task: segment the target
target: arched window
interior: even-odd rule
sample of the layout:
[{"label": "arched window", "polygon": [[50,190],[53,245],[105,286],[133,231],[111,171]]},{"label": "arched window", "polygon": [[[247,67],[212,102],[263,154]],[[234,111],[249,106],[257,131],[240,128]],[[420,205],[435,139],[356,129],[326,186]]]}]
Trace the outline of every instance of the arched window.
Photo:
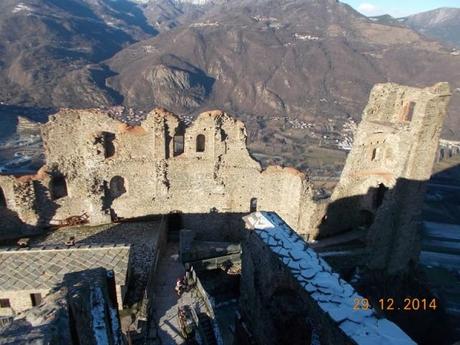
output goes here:
[{"label": "arched window", "polygon": [[125,181],[123,177],[119,176],[114,176],[110,181],[109,186],[110,196],[114,199],[118,198],[119,197],[127,192],[125,185]]},{"label": "arched window", "polygon": [[0,207],[7,207],[7,204],[5,196],[2,188],[0,186]]},{"label": "arched window", "polygon": [[257,198],[251,198],[250,203],[250,212],[256,212],[257,210]]},{"label": "arched window", "polygon": [[49,185],[51,197],[54,201],[55,200],[59,199],[68,195],[67,184],[64,175],[60,174],[56,175],[51,178],[50,187]]},{"label": "arched window", "polygon": [[205,150],[205,143],[206,139],[204,135],[203,134],[199,134],[196,138],[196,152],[204,152]]}]

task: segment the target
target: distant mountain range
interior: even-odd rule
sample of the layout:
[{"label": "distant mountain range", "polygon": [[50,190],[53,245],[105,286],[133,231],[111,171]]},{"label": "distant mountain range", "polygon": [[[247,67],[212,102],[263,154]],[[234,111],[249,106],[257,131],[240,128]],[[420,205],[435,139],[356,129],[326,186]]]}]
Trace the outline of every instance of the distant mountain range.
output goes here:
[{"label": "distant mountain range", "polygon": [[104,66],[97,64],[135,41],[150,37],[157,33],[149,24],[140,8],[129,1],[82,0],[1,0],[0,5],[0,95],[0,100],[8,103],[47,106],[90,106],[115,102],[119,100],[111,94],[111,90],[106,90],[103,81],[108,72]]},{"label": "distant mountain range", "polygon": [[460,8],[441,8],[435,10],[414,15],[407,17],[404,23],[415,30],[429,37],[440,40],[442,42],[453,45],[460,49]]},{"label": "distant mountain range", "polygon": [[[449,81],[454,89],[460,90],[460,58],[452,50],[454,45],[459,44],[459,9],[441,9],[400,19],[389,17],[367,18],[346,5],[334,0],[238,0],[194,1],[156,0],[131,2],[124,0],[1,0],[0,9],[0,100],[7,104],[40,107],[85,107],[123,104],[143,111],[158,105],[183,114],[192,114],[204,109],[223,108],[245,119],[261,116],[267,118],[280,115],[310,121],[350,117],[359,118],[373,84],[388,81],[424,86],[440,81]],[[460,95],[457,91],[452,103],[444,137],[460,138]]]},{"label": "distant mountain range", "polygon": [[460,8],[441,8],[401,18],[395,18],[389,15],[385,15],[376,17],[371,17],[370,19],[381,24],[392,25],[407,26],[420,33],[430,38],[438,40],[448,45],[451,45],[460,49]]}]

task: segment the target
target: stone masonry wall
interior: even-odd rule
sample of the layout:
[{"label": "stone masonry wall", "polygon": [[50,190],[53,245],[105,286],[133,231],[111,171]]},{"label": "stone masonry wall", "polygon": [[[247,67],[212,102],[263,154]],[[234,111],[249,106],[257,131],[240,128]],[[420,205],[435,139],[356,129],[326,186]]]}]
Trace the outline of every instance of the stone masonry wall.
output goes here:
[{"label": "stone masonry wall", "polygon": [[[31,225],[57,224],[71,216],[88,215],[90,224],[100,224],[109,222],[115,218],[130,218],[154,214],[166,214],[176,211],[189,214],[226,213],[250,212],[251,199],[257,209],[273,210],[281,214],[293,227],[297,226],[301,203],[311,199],[311,187],[303,174],[294,169],[275,166],[262,170],[258,162],[251,158],[246,147],[246,132],[243,124],[220,111],[204,112],[186,129],[176,116],[162,109],[153,110],[139,126],[131,127],[112,118],[102,110],[63,110],[52,118],[42,129],[47,164],[36,175],[17,178],[11,176],[1,177],[0,183],[8,200],[8,206],[22,222]],[[183,153],[179,149],[178,134],[183,134]],[[67,194],[57,198],[54,194],[61,195],[63,187]]]},{"label": "stone masonry wall", "polygon": [[[376,85],[373,89],[340,180],[330,200],[315,204],[312,198],[312,186],[305,175],[294,169],[272,166],[264,170],[250,155],[246,147],[246,131],[243,123],[220,111],[203,112],[188,128],[177,116],[163,109],[154,109],[139,126],[129,126],[109,116],[107,111],[95,109],[79,110],[63,109],[41,128],[47,164],[34,176],[0,176],[0,183],[6,204],[0,211],[8,214],[2,218],[1,237],[18,228],[18,224],[29,228],[61,223],[71,216],[87,216],[90,224],[104,224],[120,218],[131,218],[154,214],[184,213],[190,222],[198,220],[200,215],[215,213],[237,214],[257,210],[274,211],[308,240],[331,236],[359,227],[368,228],[367,243],[370,252],[376,251],[374,267],[383,267],[396,260],[395,270],[405,266],[417,255],[417,229],[424,190],[424,183],[430,176],[450,93],[448,83],[442,83],[423,89],[387,83]],[[393,248],[398,252],[391,260]]]},{"label": "stone masonry wall", "polygon": [[239,302],[242,315],[258,344],[271,345],[291,345],[317,343],[332,345],[351,344],[404,344],[411,345],[416,344],[398,327],[378,314],[374,309],[354,310],[354,303],[362,297],[329,266],[316,252],[276,214],[267,212],[256,212],[244,217],[249,234],[243,244],[242,253],[241,296]]}]

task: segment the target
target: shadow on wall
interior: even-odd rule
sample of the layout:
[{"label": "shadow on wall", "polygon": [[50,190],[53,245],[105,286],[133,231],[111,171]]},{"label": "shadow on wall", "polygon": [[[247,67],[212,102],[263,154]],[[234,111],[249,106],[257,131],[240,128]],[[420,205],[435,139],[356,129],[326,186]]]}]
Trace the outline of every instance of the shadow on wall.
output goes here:
[{"label": "shadow on wall", "polygon": [[113,272],[109,272],[103,268],[97,268],[65,274],[62,282],[52,290],[57,291],[62,290],[67,291],[66,296],[68,307],[68,325],[73,344],[85,344],[89,341],[92,343],[97,343],[99,333],[94,332],[94,324],[99,324],[104,323],[106,327],[101,327],[102,332],[106,331],[107,341],[107,345],[114,345],[119,343],[122,337],[116,295],[116,287]]},{"label": "shadow on wall", "polygon": [[304,302],[298,293],[294,289],[282,288],[278,288],[271,296],[269,300],[268,313],[273,317],[273,323],[276,327],[276,333],[279,337],[276,343],[281,344],[297,345],[310,344],[312,340],[312,335],[313,331],[312,324],[306,316],[308,312]]},{"label": "shadow on wall", "polygon": [[[385,262],[389,263],[394,250],[398,250],[400,246],[393,247],[398,244],[402,246],[409,247],[418,240],[418,235],[422,219],[423,204],[433,198],[441,198],[438,192],[443,190],[444,194],[458,196],[460,192],[460,164],[434,174],[429,180],[418,181],[401,178],[397,179],[396,184],[391,188],[383,182],[374,187],[370,187],[366,194],[349,197],[336,200],[327,205],[324,215],[318,225],[319,240],[324,240],[349,233],[356,230],[365,231],[366,235],[362,238],[363,244],[383,246],[389,246],[390,252],[386,254]],[[413,240],[406,243],[406,240]],[[450,189],[450,193],[445,192]]]},{"label": "shadow on wall", "polygon": [[4,206],[0,206],[0,217],[1,221],[0,234],[0,241],[8,241],[17,239],[23,236],[28,236],[36,232],[36,227],[26,224],[20,219],[18,214]]},{"label": "shadow on wall", "polygon": [[[361,272],[361,278],[355,286],[362,295],[368,297],[376,306],[381,298],[390,298],[401,301],[410,297],[430,300],[434,297],[430,292],[427,277],[416,265],[420,253],[422,221],[427,220],[449,223],[441,217],[441,212],[447,212],[452,207],[443,207],[447,204],[459,205],[460,195],[460,164],[434,174],[429,181],[416,181],[399,178],[393,188],[389,188],[382,183],[375,187],[371,187],[366,194],[336,200],[327,206],[326,213],[319,226],[319,232],[322,236],[318,243],[324,242],[328,244],[320,247],[319,251],[330,252],[342,250],[352,252],[363,248],[365,254],[359,263],[368,270]],[[441,307],[437,310],[410,311],[385,311],[386,317],[395,322],[419,344],[450,344],[452,339],[448,319]],[[350,278],[358,261],[339,259],[338,268],[346,277]],[[438,202],[427,207],[433,200]],[[455,219],[460,224],[460,216]]]},{"label": "shadow on wall", "polygon": [[37,226],[26,224],[20,217],[18,213],[10,209],[3,190],[0,186],[0,220],[1,224],[0,233],[0,241],[7,241],[17,239],[24,236],[30,236],[37,235],[43,232],[43,228],[47,225],[54,216],[59,206],[56,202],[47,197],[48,193],[48,189],[43,184],[38,181],[30,181],[35,192],[36,197],[33,201],[33,208],[38,216],[37,222]]},{"label": "shadow on wall", "polygon": [[[38,222],[37,223],[39,227],[46,227],[51,221],[55,215],[58,208],[61,207],[54,201],[67,195],[67,187],[64,176],[57,174],[53,174],[51,179],[48,188],[41,183],[37,181],[33,181],[33,185],[35,192],[36,197],[34,200],[34,208],[37,212],[39,216]],[[48,198],[48,194],[50,194],[51,198]]]},{"label": "shadow on wall", "polygon": [[[160,238],[155,237],[155,225],[151,225],[150,221],[157,221],[160,225],[160,217],[150,216],[131,220],[116,224],[83,238],[85,227],[77,227],[69,229],[65,232],[65,237],[58,240],[63,243],[70,237],[81,238],[75,244],[97,244],[102,245],[131,244],[130,260],[132,269],[128,282],[128,294],[126,300],[128,305],[138,302],[142,299],[144,286],[147,282],[149,272],[155,256],[158,249],[157,245]],[[179,240],[179,230],[184,229],[195,230],[197,240],[240,242],[246,232],[242,218],[246,213],[220,213],[198,214],[187,214],[175,212],[168,215],[167,226],[167,235],[170,240]]]},{"label": "shadow on wall", "polygon": [[412,262],[416,262],[418,257],[423,204],[428,181],[418,181],[399,178],[391,189],[382,182],[375,187],[369,188],[367,194],[354,196],[333,201],[328,205],[318,227],[320,236],[319,240],[327,241],[333,245],[335,240],[337,244],[341,244],[341,238],[352,232],[361,233],[360,239],[367,252],[367,266],[372,269],[381,269],[393,273],[404,270]]}]

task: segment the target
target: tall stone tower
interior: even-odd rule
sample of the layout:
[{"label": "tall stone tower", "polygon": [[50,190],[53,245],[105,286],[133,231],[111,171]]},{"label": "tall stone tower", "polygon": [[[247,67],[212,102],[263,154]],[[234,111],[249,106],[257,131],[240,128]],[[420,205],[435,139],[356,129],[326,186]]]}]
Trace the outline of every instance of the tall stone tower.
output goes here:
[{"label": "tall stone tower", "polygon": [[321,235],[329,235],[350,229],[361,228],[367,229],[366,241],[369,258],[367,263],[371,269],[383,269],[393,273],[406,269],[411,261],[416,261],[419,253],[418,239],[426,181],[430,178],[437,150],[439,138],[451,93],[447,83],[438,83],[432,87],[421,89],[388,83],[375,85],[355,136],[353,148],[348,157],[339,182],[332,195],[326,218],[321,227]]}]

